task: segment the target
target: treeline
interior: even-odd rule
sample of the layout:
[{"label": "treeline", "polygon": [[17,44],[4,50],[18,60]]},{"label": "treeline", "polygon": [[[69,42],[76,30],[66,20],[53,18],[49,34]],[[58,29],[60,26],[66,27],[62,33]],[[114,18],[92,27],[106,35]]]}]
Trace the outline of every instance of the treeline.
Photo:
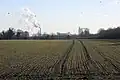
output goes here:
[{"label": "treeline", "polygon": [[8,30],[0,32],[0,40],[7,40],[18,39],[16,40],[23,39],[37,39],[35,40],[41,39],[46,40],[59,39],[70,39],[72,36],[65,34],[67,35],[61,35],[49,34],[45,33],[41,35],[42,34],[37,33],[39,34],[34,34],[30,36],[29,33],[30,32],[19,30],[21,29],[16,30],[13,28],[9,28]]},{"label": "treeline", "polygon": [[97,38],[102,39],[120,39],[120,27],[116,27],[118,28],[108,28],[107,30],[101,29],[99,30],[97,34]]},{"label": "treeline", "polygon": [[38,34],[40,33],[30,36],[29,33],[30,32],[19,30],[21,29],[16,30],[13,28],[9,28],[8,30],[0,32],[0,40],[5,40],[18,39],[16,40],[23,39],[34,39],[39,40],[37,39],[47,40],[62,39],[82,39],[80,38],[85,39],[120,39],[120,27],[116,27],[118,28],[108,28],[107,30],[103,29],[101,29],[97,32],[99,33],[93,34],[91,34],[87,32],[87,34],[75,35],[77,34],[60,34],[62,33],[54,34],[47,34],[45,33],[41,35],[42,34]]},{"label": "treeline", "polygon": [[13,28],[9,28],[8,30],[4,31],[3,30],[0,34],[0,39],[3,40],[3,39],[7,40],[14,39],[28,39],[29,37],[29,32],[25,31],[23,31],[19,29],[17,31]]}]

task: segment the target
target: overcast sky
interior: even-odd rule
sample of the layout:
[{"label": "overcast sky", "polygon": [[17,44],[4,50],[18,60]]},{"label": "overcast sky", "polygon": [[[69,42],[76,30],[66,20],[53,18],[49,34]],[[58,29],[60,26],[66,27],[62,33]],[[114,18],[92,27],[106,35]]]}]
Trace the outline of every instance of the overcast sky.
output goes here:
[{"label": "overcast sky", "polygon": [[[53,32],[65,32],[78,33],[78,26],[82,27],[83,28],[89,28],[91,33],[96,33],[99,28],[103,28],[107,29],[109,27],[115,27],[120,26],[120,4],[119,2],[120,0],[84,0],[0,0],[0,31],[7,29],[11,26],[16,29],[26,29],[22,23],[21,21],[20,14],[22,8],[27,7],[36,14],[37,19],[40,21],[42,32],[52,33]],[[9,13],[11,14],[8,14]]]}]

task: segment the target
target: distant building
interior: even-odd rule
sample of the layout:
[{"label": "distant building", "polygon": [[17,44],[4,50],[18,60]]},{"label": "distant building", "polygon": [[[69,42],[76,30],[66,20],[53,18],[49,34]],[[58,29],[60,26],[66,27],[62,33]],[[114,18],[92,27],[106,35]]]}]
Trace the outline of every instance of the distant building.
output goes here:
[{"label": "distant building", "polygon": [[61,36],[65,36],[70,35],[70,32],[66,33],[61,33],[57,32],[57,35]]},{"label": "distant building", "polygon": [[78,35],[81,35],[83,32],[83,28],[81,28],[79,27],[78,31]]},{"label": "distant building", "polygon": [[39,32],[38,30],[37,36],[41,36],[42,35],[41,32],[41,28],[39,26]]},{"label": "distant building", "polygon": [[39,34],[41,37],[41,28],[39,26],[40,31],[39,29]]},{"label": "distant building", "polygon": [[71,36],[70,32],[66,33],[61,33],[57,32],[58,39],[64,39],[68,37],[70,34]]},{"label": "distant building", "polygon": [[81,28],[79,27],[78,31],[78,35],[83,36],[88,36],[89,34],[89,29],[87,28]]}]

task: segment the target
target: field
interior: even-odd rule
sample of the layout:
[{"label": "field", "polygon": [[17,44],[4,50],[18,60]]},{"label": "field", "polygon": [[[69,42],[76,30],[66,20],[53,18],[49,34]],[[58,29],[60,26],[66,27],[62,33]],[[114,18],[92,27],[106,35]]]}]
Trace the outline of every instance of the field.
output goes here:
[{"label": "field", "polygon": [[6,41],[4,40],[0,41],[0,80],[48,80],[46,79],[53,80],[70,80],[68,79],[75,80],[120,80],[120,41],[118,40],[85,40],[81,39],[81,40],[33,40],[23,40],[14,41],[16,40]]}]

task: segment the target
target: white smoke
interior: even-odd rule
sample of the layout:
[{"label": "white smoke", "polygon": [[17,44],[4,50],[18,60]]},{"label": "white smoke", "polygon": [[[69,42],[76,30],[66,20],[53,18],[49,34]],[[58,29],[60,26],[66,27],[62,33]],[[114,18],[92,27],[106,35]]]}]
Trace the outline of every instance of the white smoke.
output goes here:
[{"label": "white smoke", "polygon": [[33,32],[34,28],[38,28],[36,29],[40,28],[40,24],[38,20],[36,18],[36,14],[32,12],[29,8],[22,8],[21,12],[21,16],[22,20],[21,18],[22,22],[24,22],[24,26],[28,28],[28,30],[30,33],[34,32],[34,30]]}]

